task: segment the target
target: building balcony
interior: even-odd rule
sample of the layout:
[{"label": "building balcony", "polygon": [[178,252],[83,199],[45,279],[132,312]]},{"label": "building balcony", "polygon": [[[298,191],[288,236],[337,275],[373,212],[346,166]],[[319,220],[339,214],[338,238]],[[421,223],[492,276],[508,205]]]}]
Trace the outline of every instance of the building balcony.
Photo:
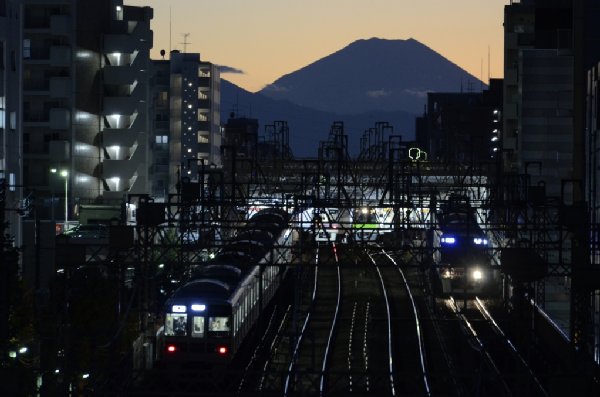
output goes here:
[{"label": "building balcony", "polygon": [[210,131],[210,128],[211,126],[209,121],[199,121],[198,124],[198,130],[203,131]]},{"label": "building balcony", "polygon": [[138,100],[134,98],[130,97],[107,97],[109,96],[103,98],[103,115],[112,115],[116,114],[123,115],[132,115],[136,110],[138,106]]},{"label": "building balcony", "polygon": [[71,47],[67,46],[52,46],[50,49],[50,65],[54,67],[69,67],[71,63]]},{"label": "building balcony", "polygon": [[60,108],[54,108],[50,110],[49,116],[50,120],[50,129],[58,130],[62,130],[70,128],[70,112],[68,109]]},{"label": "building balcony", "polygon": [[210,77],[199,77],[198,80],[198,85],[201,87],[210,87]]},{"label": "building balcony", "polygon": [[133,84],[136,79],[136,73],[132,67],[128,66],[106,66],[103,68],[104,82],[105,84],[120,85],[129,85]]},{"label": "building balcony", "polygon": [[124,53],[131,54],[140,48],[139,38],[130,35],[124,34],[108,34],[104,36],[104,53]]},{"label": "building balcony", "polygon": [[70,16],[66,15],[52,15],[50,18],[50,30],[52,35],[61,36],[68,36],[71,30],[71,20]]},{"label": "building balcony", "polygon": [[133,147],[138,139],[139,133],[131,131],[128,129],[106,129],[102,131],[102,142],[104,147],[118,146],[127,148],[129,147]]},{"label": "building balcony", "polygon": [[210,143],[198,143],[197,149],[199,153],[208,154],[210,153]]},{"label": "building balcony", "polygon": [[32,31],[41,32],[46,31],[50,29],[50,20],[46,17],[26,15],[24,19],[23,26],[24,31]]},{"label": "building balcony", "polygon": [[50,117],[49,112],[45,111],[39,112],[33,112],[24,112],[23,117],[23,122],[28,126],[46,126],[50,121]]},{"label": "building balcony", "polygon": [[210,109],[210,100],[206,99],[199,99],[198,102],[198,108],[203,109]]},{"label": "building balcony", "polygon": [[49,94],[51,98],[68,98],[71,94],[70,90],[71,86],[71,79],[67,77],[51,77],[49,82],[49,86],[50,92]]},{"label": "building balcony", "polygon": [[138,164],[136,162],[128,160],[104,160],[102,163],[102,172],[104,178],[110,185],[112,181],[111,191],[123,191],[123,189],[129,186],[129,182],[136,173]]},{"label": "building balcony", "polygon": [[30,56],[25,58],[24,57],[24,62],[27,63],[48,63],[50,59],[50,48],[39,48],[35,47],[30,49]]},{"label": "building balcony", "polygon": [[50,84],[48,80],[38,81],[34,81],[28,80],[23,83],[23,90],[26,95],[48,95],[50,88]]}]

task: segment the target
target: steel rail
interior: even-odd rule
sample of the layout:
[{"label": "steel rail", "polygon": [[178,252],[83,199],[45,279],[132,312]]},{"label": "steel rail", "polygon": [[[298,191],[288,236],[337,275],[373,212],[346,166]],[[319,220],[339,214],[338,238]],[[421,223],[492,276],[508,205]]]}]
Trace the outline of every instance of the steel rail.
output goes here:
[{"label": "steel rail", "polygon": [[272,313],[265,331],[262,336],[259,342],[253,351],[253,354],[248,363],[245,367],[243,374],[238,387],[237,395],[239,396],[242,390],[249,370],[257,358],[259,354],[258,353],[263,346],[266,339],[266,337],[270,330],[274,320],[276,312],[276,306]]},{"label": "steel rail", "polygon": [[513,353],[525,367],[536,384],[545,397],[549,395],[527,362],[522,356],[508,337],[504,333],[502,330],[485,307],[484,303],[477,297],[475,297],[476,306],[485,319],[491,324],[494,330],[507,344],[510,348]]},{"label": "steel rail", "polygon": [[335,243],[333,243],[333,249],[336,266],[337,274],[337,296],[336,307],[333,320],[332,326],[331,326],[325,351],[321,371],[320,384],[319,388],[320,396],[323,396],[325,380],[326,367],[327,367],[330,349],[332,342],[334,333],[337,325],[339,309],[340,309],[341,291],[341,277],[339,264],[339,260],[337,255],[337,251]]},{"label": "steel rail", "polygon": [[[284,396],[287,396],[289,391],[291,378],[298,357],[298,353],[300,349],[301,344],[304,338],[305,332],[311,317],[311,311],[309,311],[302,326],[299,337],[297,338],[293,353],[291,358],[286,377],[284,384]],[[318,287],[318,272],[319,254],[317,250],[315,258],[314,285],[311,300],[311,306],[314,306],[315,301]]]},{"label": "steel rail", "polygon": [[388,346],[388,352],[389,376],[391,391],[392,395],[395,396],[395,381],[394,377],[395,372],[394,367],[392,345],[391,318],[389,300],[381,272],[376,262],[370,253],[366,253],[372,262],[378,275],[381,287],[383,292],[386,305],[387,318]]},{"label": "steel rail", "polygon": [[461,322],[466,328],[464,329],[469,331],[474,340],[476,341],[479,347],[479,350],[486,358],[494,371],[498,376],[507,394],[512,395],[510,388],[506,382],[499,369],[495,363],[493,359],[485,347],[483,341],[480,339],[475,330],[469,321],[459,310],[453,297],[450,297],[447,301]]},{"label": "steel rail", "polygon": [[[276,336],[271,342],[269,350],[272,352],[276,351],[275,347],[279,342],[281,333],[288,319],[289,314],[291,309],[291,305],[289,305],[280,323],[277,331]],[[264,385],[265,377],[266,372],[269,365],[272,360],[273,355],[271,355],[265,362],[262,373],[259,383],[258,388],[259,391],[262,391]]]},{"label": "steel rail", "polygon": [[384,250],[381,251],[387,256],[394,265],[398,271],[402,278],[407,292],[410,299],[414,315],[417,335],[418,336],[419,346],[420,361],[423,377],[423,381],[427,397],[431,395],[431,392],[427,375],[423,335],[422,335],[420,322],[418,313],[415,301],[410,287],[404,273],[400,267],[394,259]]}]

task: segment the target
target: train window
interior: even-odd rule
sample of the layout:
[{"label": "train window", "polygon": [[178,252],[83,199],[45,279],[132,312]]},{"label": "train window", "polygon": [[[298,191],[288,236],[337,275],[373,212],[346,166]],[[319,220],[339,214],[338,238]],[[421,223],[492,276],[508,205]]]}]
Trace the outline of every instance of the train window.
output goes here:
[{"label": "train window", "polygon": [[225,334],[229,333],[230,329],[230,321],[229,317],[209,317],[209,324],[208,331],[212,333]]},{"label": "train window", "polygon": [[192,337],[203,338],[204,336],[204,330],[205,318],[201,316],[194,316],[193,318]]},{"label": "train window", "polygon": [[171,313],[167,313],[165,321],[165,336],[185,336],[187,333],[187,314]]}]

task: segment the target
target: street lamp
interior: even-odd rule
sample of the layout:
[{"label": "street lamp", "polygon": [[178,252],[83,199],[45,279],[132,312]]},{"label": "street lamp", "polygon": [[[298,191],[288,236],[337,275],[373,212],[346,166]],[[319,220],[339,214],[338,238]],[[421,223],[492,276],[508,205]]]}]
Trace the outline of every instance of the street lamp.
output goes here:
[{"label": "street lamp", "polygon": [[[68,230],[67,221],[68,223],[68,176],[69,174],[67,170],[61,170],[60,172],[60,176],[62,176],[65,180],[65,217],[64,228],[63,232]],[[57,169],[52,167],[51,172],[53,173],[57,173]]]}]

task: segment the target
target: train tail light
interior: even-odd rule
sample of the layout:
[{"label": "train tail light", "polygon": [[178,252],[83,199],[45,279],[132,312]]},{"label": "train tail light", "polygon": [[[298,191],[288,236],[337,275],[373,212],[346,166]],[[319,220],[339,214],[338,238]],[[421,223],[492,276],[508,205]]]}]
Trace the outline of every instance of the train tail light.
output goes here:
[{"label": "train tail light", "polygon": [[225,346],[219,346],[217,349],[218,354],[222,356],[226,355],[228,352],[228,348]]},{"label": "train tail light", "polygon": [[173,344],[168,344],[166,348],[167,352],[171,353],[175,353],[177,350],[177,346]]}]

